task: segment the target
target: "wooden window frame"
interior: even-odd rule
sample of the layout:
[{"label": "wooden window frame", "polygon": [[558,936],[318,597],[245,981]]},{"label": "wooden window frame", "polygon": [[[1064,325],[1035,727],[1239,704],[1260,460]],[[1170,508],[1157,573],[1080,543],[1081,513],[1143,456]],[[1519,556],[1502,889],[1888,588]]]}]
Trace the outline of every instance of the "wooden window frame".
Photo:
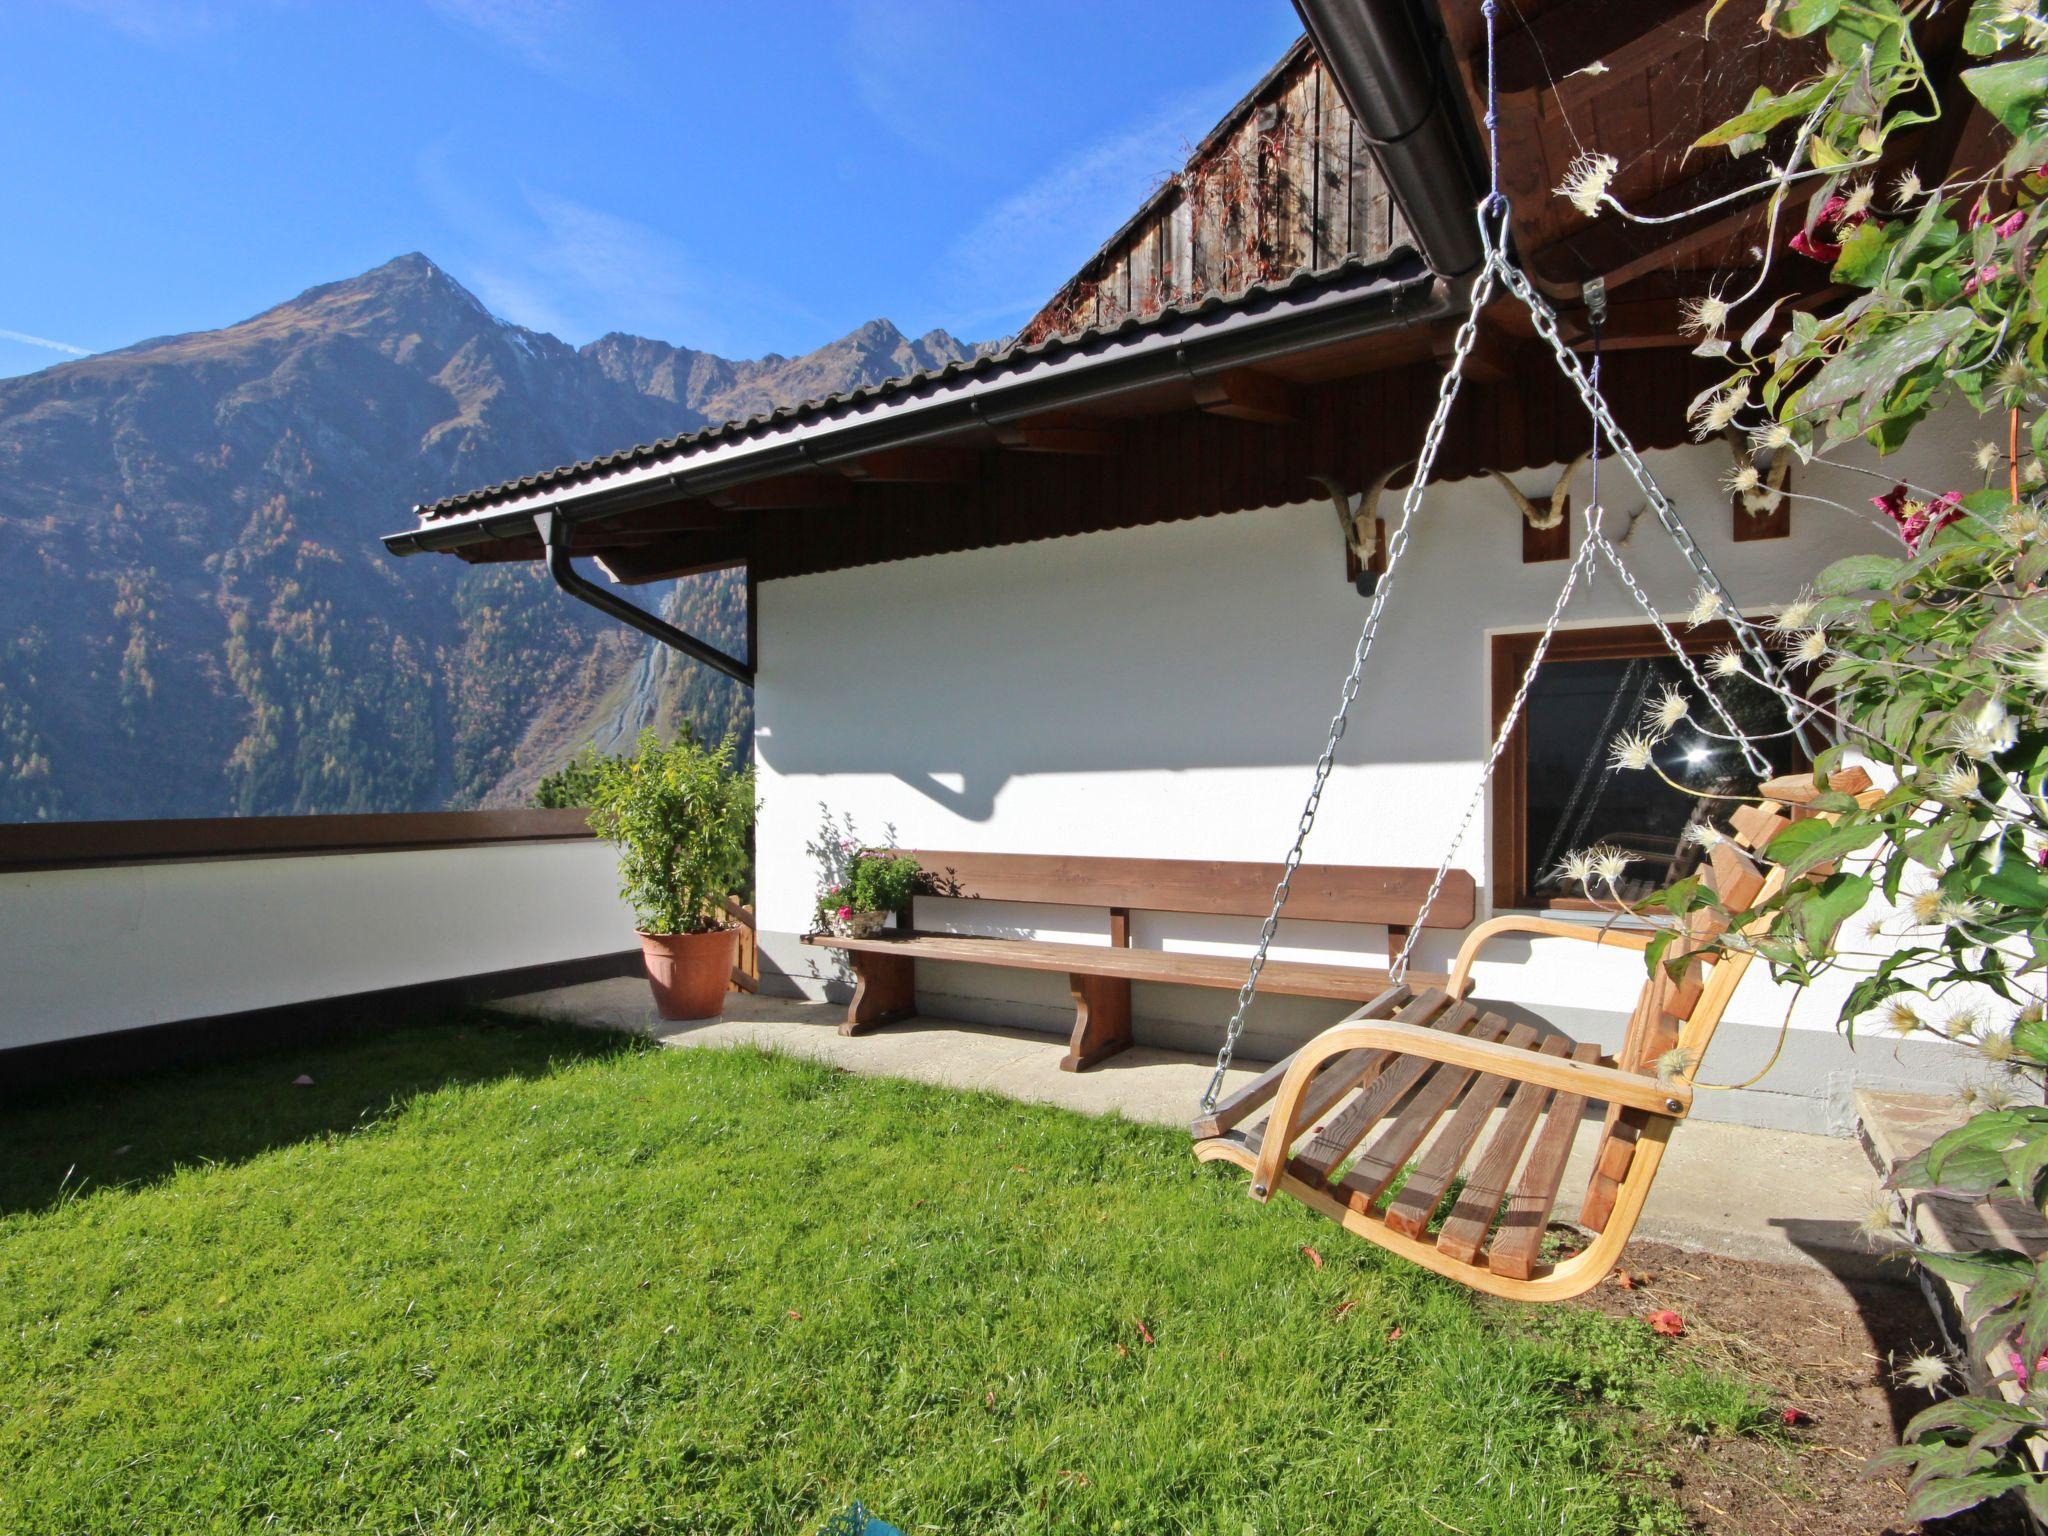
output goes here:
[{"label": "wooden window frame", "polygon": [[[1493,910],[1581,911],[1597,909],[1597,904],[1585,898],[1540,896],[1525,888],[1524,873],[1527,861],[1526,712],[1506,742],[1492,785],[1489,886]],[[1646,623],[1603,625],[1557,630],[1546,653],[1545,664],[1574,661],[1615,660],[1668,656],[1670,650],[1655,627]],[[1496,634],[1489,637],[1490,739],[1497,735],[1542,633],[1539,629]],[[1673,632],[1690,655],[1701,655],[1736,642],[1732,626],[1721,620]]]}]

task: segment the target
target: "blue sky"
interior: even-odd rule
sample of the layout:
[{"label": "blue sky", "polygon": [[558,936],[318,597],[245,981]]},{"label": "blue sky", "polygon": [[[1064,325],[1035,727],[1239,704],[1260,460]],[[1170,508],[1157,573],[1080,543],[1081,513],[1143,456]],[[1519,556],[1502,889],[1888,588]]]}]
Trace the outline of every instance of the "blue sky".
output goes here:
[{"label": "blue sky", "polygon": [[914,335],[939,325],[972,340],[1009,331],[1086,257],[1299,32],[1285,0],[448,0],[1,0],[0,198],[11,237],[0,242],[0,374],[18,374],[148,337],[227,324],[312,286],[420,249],[507,317],[580,343],[615,328],[741,356],[803,351],[883,314]]}]

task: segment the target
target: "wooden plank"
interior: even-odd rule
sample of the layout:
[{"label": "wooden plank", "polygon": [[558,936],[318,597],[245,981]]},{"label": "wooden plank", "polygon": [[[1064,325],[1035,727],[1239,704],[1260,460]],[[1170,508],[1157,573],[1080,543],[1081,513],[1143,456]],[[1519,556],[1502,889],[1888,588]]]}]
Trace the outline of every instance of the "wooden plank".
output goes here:
[{"label": "wooden plank", "polygon": [[[1367,1049],[1345,1052],[1331,1059],[1317,1074],[1301,1097],[1295,1125],[1304,1130],[1315,1126],[1352,1091],[1374,1081],[1381,1073],[1405,1073],[1413,1058],[1392,1059],[1395,1054],[1381,1050]],[[1433,988],[1421,992],[1396,1015],[1399,1022],[1424,1023],[1441,1014],[1450,1000],[1441,990]]]},{"label": "wooden plank", "polygon": [[720,508],[751,511],[819,507],[844,507],[852,501],[852,487],[843,477],[836,475],[787,475],[740,484],[710,494],[707,499]]},{"label": "wooden plank", "polygon": [[1350,210],[1352,117],[1342,95],[1319,59],[1313,67],[1317,82],[1317,184],[1314,235],[1314,263],[1319,268],[1334,266],[1353,251]]},{"label": "wooden plank", "polygon": [[[1533,1278],[1540,1260],[1541,1248],[1586,1099],[1583,1095],[1559,1093],[1554,1099],[1510,1200],[1509,1209],[1488,1251],[1488,1267],[1497,1274],[1523,1280]],[[1583,1042],[1572,1049],[1571,1060],[1596,1061],[1598,1046]]]},{"label": "wooden plank", "polygon": [[835,463],[832,467],[849,479],[879,484],[964,484],[973,482],[980,474],[981,455],[973,450],[929,447],[911,447],[884,450]]},{"label": "wooden plank", "polygon": [[1122,435],[1116,428],[1104,424],[1066,421],[1035,421],[994,424],[991,429],[1000,446],[1021,452],[1060,455],[1107,456],[1121,451]]},{"label": "wooden plank", "polygon": [[[1362,1093],[1320,1129],[1306,1148],[1293,1159],[1293,1171],[1303,1178],[1327,1179],[1381,1118],[1388,1114],[1405,1094],[1440,1064],[1428,1058],[1406,1055],[1380,1073]],[[1398,1022],[1425,1025],[1452,1033],[1462,1033],[1480,1017],[1476,1006],[1461,1001],[1447,1006],[1448,994],[1432,989],[1424,992],[1396,1016]],[[1304,1117],[1304,1124],[1314,1124],[1314,1117]]]},{"label": "wooden plank", "polygon": [[[1112,858],[1074,855],[993,853],[899,849],[933,877],[938,894],[968,898],[1128,908],[1157,911],[1264,917],[1284,866],[1262,862]],[[1297,919],[1371,924],[1412,923],[1435,871],[1420,868],[1302,864],[1292,882],[1285,915]],[[1462,931],[1476,916],[1476,885],[1468,870],[1451,870],[1426,926]]]},{"label": "wooden plank", "polygon": [[1266,424],[1296,424],[1302,419],[1302,408],[1297,390],[1283,380],[1249,369],[1236,369],[1195,379],[1192,388],[1196,404],[1209,414]]},{"label": "wooden plank", "polygon": [[[1193,1122],[1190,1132],[1197,1141],[1224,1134],[1272,1100],[1299,1051],[1263,1070],[1250,1082],[1218,1102],[1215,1108]],[[1404,986],[1389,987],[1352,1017],[1384,1018],[1407,1002],[1413,994]]]},{"label": "wooden plank", "polygon": [[[1470,1087],[1461,1103],[1386,1211],[1384,1219],[1390,1228],[1407,1236],[1419,1238],[1491,1114],[1511,1085],[1511,1079],[1484,1073]],[[1506,1044],[1527,1049],[1537,1037],[1533,1026],[1517,1023],[1506,1036]]]},{"label": "wooden plank", "polygon": [[[1471,1174],[1437,1240],[1439,1251],[1459,1262],[1475,1263],[1545,1103],[1552,1092],[1540,1084],[1526,1082],[1518,1084],[1505,1115]],[[1558,1057],[1565,1055],[1568,1044],[1562,1037],[1552,1036],[1541,1042],[1536,1054]]]},{"label": "wooden plank", "polygon": [[[1355,1210],[1368,1211],[1379,1200],[1460,1093],[1478,1075],[1473,1069],[1438,1063],[1376,1139],[1359,1155],[1341,1182],[1340,1191]],[[1495,1014],[1481,1015],[1469,1030],[1474,1038],[1490,1041],[1499,1040],[1508,1032],[1507,1022]]]},{"label": "wooden plank", "polygon": [[[1021,969],[1121,977],[1129,980],[1236,990],[1244,981],[1249,962],[1243,957],[1173,952],[982,935],[898,932],[865,939],[809,934],[804,940],[819,947]],[[1360,1002],[1375,996],[1389,984],[1385,970],[1313,962],[1269,961],[1261,973],[1260,990],[1275,994]],[[1411,971],[1409,978],[1418,984],[1442,986],[1447,977]]]}]

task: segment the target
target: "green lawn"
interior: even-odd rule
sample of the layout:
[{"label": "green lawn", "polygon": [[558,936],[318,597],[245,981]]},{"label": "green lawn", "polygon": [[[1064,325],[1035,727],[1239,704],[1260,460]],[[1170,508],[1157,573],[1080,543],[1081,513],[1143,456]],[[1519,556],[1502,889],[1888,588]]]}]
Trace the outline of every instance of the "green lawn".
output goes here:
[{"label": "green lawn", "polygon": [[1757,1417],[1746,1388],[1668,1369],[1641,1323],[1489,1305],[1371,1251],[1285,1202],[1261,1209],[1222,1171],[1197,1167],[1176,1133],[733,1052],[644,1050],[576,1031],[469,1018],[113,1087],[5,1115],[0,1128],[0,1532],[248,1531],[809,1532],[854,1498],[908,1532],[1597,1532],[1680,1529],[1675,1508],[1631,1469],[1650,1422],[1735,1430]]}]

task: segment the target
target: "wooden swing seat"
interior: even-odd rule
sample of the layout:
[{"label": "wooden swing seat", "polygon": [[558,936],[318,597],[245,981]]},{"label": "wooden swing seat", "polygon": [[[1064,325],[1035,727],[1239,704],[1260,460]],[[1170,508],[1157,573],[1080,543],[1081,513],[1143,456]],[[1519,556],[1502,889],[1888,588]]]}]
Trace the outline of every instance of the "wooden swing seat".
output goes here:
[{"label": "wooden swing seat", "polygon": [[[1583,1293],[1606,1277],[1634,1229],[1672,1131],[1691,1109],[1691,1079],[1750,959],[1747,951],[1696,960],[1675,980],[1661,968],[1645,983],[1616,1057],[1464,1001],[1473,963],[1489,939],[1519,933],[1643,951],[1655,932],[1511,914],[1482,923],[1465,938],[1445,986],[1395,985],[1220,1102],[1191,1127],[1199,1160],[1232,1162],[1249,1172],[1254,1199],[1282,1191],[1357,1235],[1474,1289],[1513,1299],[1550,1302]],[[1763,801],[1735,811],[1735,837],[1715,846],[1702,877],[1735,913],[1776,893],[1783,875],[1752,858],[1818,794],[1808,774],[1763,784]],[[1606,1119],[1577,1221],[1592,1237],[1579,1252],[1552,1265],[1543,1250],[1576,1132],[1589,1106],[1605,1104]],[[1832,775],[1830,789],[1871,798],[1869,776],[1856,768]],[[1698,913],[1688,948],[1711,943],[1722,930]],[[1658,1077],[1657,1062],[1676,1048],[1687,1069]],[[1431,1223],[1463,1177],[1439,1228]]]}]

